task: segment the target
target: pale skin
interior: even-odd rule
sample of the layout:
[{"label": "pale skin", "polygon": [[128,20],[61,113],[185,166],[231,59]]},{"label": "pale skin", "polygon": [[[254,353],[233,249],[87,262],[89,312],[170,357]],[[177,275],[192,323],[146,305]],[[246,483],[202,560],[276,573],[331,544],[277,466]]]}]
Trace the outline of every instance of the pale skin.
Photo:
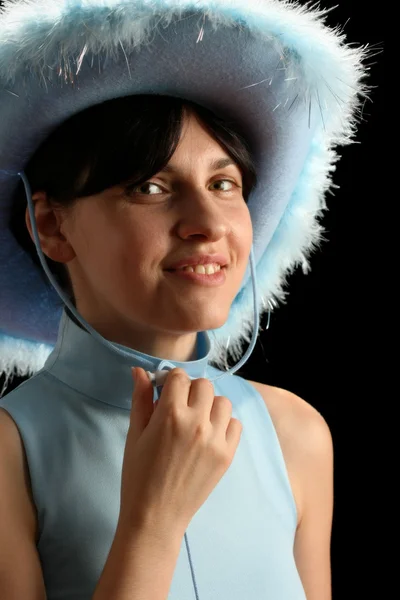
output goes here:
[{"label": "pale skin", "polygon": [[[249,211],[242,194],[242,174],[236,163],[217,170],[210,170],[211,160],[230,157],[193,115],[187,115],[181,140],[168,165],[175,171],[158,173],[128,197],[119,186],[79,201],[71,210],[54,209],[48,202],[45,192],[39,191],[33,197],[37,226],[42,249],[47,256],[68,266],[79,313],[105,338],[151,355],[171,360],[184,361],[195,359],[196,332],[220,327],[227,321],[230,307],[242,281],[249,258],[252,240],[252,225]],[[331,600],[330,544],[333,508],[333,448],[331,434],[323,417],[309,404],[291,392],[252,381],[264,400],[275,426],[285,460],[296,505],[298,518],[294,549],[295,562],[308,600]],[[174,261],[197,252],[225,254],[229,261],[225,285],[219,287],[202,287],[166,277],[164,269]],[[26,210],[26,223],[33,239],[29,214]]]}]

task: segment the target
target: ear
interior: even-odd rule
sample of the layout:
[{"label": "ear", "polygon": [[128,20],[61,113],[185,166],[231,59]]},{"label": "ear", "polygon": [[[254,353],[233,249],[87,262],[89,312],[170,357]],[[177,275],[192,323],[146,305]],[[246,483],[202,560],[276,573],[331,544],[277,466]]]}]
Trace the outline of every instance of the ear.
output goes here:
[{"label": "ear", "polygon": [[[66,263],[73,259],[76,255],[71,245],[61,231],[63,220],[62,212],[56,209],[49,203],[46,191],[38,191],[32,197],[35,215],[35,220],[41,247],[44,254],[53,260],[59,262]],[[25,214],[25,223],[33,242],[35,244],[29,211],[27,206]]]}]

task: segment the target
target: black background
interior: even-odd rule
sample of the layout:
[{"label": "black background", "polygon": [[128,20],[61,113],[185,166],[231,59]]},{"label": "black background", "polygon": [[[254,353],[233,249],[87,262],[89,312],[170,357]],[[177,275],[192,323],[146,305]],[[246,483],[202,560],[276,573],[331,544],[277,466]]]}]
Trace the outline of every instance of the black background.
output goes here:
[{"label": "black background", "polygon": [[[316,408],[326,419],[332,434],[335,456],[335,500],[332,540],[332,572],[333,600],[356,598],[372,595],[376,573],[374,540],[378,523],[374,517],[374,497],[377,481],[371,466],[372,454],[376,455],[379,403],[379,387],[375,375],[379,358],[374,338],[376,328],[375,297],[378,292],[372,282],[372,276],[377,276],[377,235],[379,231],[378,212],[383,211],[382,159],[383,135],[383,87],[384,39],[379,8],[369,9],[366,2],[345,0],[328,15],[327,23],[331,25],[344,24],[348,41],[377,47],[378,55],[368,60],[370,71],[369,85],[378,86],[371,91],[363,113],[364,122],[359,126],[357,140],[361,143],[340,149],[342,157],[333,180],[340,188],[327,197],[329,211],[322,220],[327,240],[311,260],[312,271],[306,276],[299,270],[290,277],[288,303],[273,314],[269,330],[262,333],[250,359],[238,373],[243,377],[287,389],[300,396]],[[16,378],[6,392],[10,391],[24,380]],[[319,6],[326,8],[335,6],[334,2],[322,1]],[[385,597],[381,586],[379,598]]]}]

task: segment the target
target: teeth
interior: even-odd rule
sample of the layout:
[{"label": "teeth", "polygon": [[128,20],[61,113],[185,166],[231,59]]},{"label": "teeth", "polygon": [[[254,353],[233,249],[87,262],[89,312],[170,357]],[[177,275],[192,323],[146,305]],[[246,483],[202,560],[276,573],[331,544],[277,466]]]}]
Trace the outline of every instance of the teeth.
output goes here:
[{"label": "teeth", "polygon": [[209,264],[207,265],[196,265],[195,267],[189,266],[187,266],[181,269],[181,270],[189,272],[195,272],[201,274],[206,274],[211,275],[217,272],[222,268],[219,264]]}]

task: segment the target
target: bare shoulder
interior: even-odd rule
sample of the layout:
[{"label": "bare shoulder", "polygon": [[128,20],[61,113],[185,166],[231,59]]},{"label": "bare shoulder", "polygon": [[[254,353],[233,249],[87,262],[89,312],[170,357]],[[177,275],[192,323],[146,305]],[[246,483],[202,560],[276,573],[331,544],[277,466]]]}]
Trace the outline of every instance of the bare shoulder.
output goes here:
[{"label": "bare shoulder", "polygon": [[1,407],[0,408],[0,432],[1,434],[0,439],[3,446],[6,445],[6,450],[13,453],[14,457],[17,451],[20,452],[23,448],[21,437],[18,428],[15,423],[13,419],[7,410]]},{"label": "bare shoulder", "polygon": [[0,461],[0,476],[2,483],[10,493],[6,495],[3,493],[3,500],[8,498],[14,507],[18,507],[19,515],[32,535],[35,540],[37,538],[38,526],[37,513],[33,498],[29,470],[24,445],[17,426],[9,413],[4,409],[0,407],[0,455],[4,457],[4,461]]},{"label": "bare shoulder", "polygon": [[309,482],[316,474],[325,469],[329,473],[332,469],[333,445],[330,429],[324,418],[313,406],[297,395],[286,390],[254,381],[249,381],[263,398],[276,430],[287,468],[297,508],[299,524],[303,515],[307,499],[306,494]]},{"label": "bare shoulder", "polygon": [[288,436],[298,452],[300,452],[306,456],[322,452],[320,450],[331,451],[332,447],[332,441],[330,429],[324,418],[313,406],[297,395],[289,391],[283,389],[257,382],[249,381],[262,395],[275,426],[279,433],[284,439]]}]

